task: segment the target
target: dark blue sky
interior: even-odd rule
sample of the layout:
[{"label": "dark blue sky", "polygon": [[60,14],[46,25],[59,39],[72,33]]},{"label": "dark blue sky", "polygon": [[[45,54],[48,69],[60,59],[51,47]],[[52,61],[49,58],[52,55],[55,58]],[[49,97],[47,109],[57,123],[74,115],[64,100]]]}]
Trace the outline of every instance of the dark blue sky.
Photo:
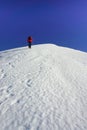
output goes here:
[{"label": "dark blue sky", "polygon": [[18,47],[26,46],[27,45],[26,40],[30,34],[33,38],[33,44],[46,43],[52,43],[57,44],[61,46],[64,46],[77,49],[83,51],[87,52],[87,0],[6,0],[2,0],[0,3],[0,50],[4,50],[13,48]]}]

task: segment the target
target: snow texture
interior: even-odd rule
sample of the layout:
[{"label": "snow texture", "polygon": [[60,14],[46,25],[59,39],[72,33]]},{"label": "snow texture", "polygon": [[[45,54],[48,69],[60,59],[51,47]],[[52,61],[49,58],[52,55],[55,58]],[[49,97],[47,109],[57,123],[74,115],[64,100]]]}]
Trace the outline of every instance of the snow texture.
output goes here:
[{"label": "snow texture", "polygon": [[0,130],[87,130],[87,53],[79,51],[72,49],[61,47],[51,44],[46,44],[42,45],[38,45],[32,46],[32,50],[27,47],[18,48],[10,50],[2,51],[0,53]]}]

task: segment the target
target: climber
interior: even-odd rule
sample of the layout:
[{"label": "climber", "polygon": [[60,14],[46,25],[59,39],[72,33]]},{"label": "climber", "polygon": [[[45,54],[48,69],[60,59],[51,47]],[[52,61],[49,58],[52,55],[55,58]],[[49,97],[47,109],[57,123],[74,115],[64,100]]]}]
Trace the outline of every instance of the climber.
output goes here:
[{"label": "climber", "polygon": [[32,38],[30,35],[27,40],[28,44],[28,47],[31,48]]}]

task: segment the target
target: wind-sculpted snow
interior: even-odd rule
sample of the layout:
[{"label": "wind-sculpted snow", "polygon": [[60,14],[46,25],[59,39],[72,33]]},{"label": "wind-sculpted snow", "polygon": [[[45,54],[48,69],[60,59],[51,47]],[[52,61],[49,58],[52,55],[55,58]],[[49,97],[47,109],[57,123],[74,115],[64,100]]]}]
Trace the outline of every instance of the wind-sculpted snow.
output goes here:
[{"label": "wind-sculpted snow", "polygon": [[31,50],[26,47],[0,52],[0,130],[87,130],[87,53],[82,52],[71,49],[60,47],[50,44],[46,44],[44,45],[40,45],[32,46]]}]

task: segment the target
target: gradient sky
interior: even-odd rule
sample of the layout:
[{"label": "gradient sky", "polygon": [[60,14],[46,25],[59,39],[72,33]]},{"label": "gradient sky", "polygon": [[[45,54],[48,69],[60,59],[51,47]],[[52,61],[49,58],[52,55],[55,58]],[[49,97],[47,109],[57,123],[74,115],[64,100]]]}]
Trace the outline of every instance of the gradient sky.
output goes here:
[{"label": "gradient sky", "polygon": [[87,0],[6,0],[1,0],[0,3],[0,50],[5,50],[13,48],[25,46],[27,45],[26,40],[30,34],[33,38],[33,44],[48,43],[53,43],[58,45],[76,49],[79,50],[87,52]]}]

